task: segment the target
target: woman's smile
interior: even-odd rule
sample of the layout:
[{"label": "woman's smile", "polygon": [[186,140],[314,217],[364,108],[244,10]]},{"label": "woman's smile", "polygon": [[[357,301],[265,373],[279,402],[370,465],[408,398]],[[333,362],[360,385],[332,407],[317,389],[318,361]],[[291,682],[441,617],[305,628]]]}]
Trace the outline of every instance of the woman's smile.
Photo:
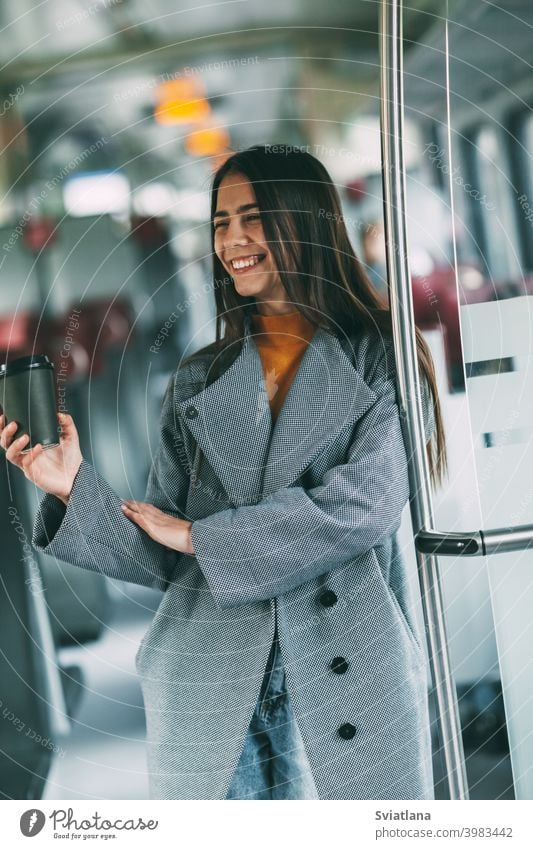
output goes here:
[{"label": "woman's smile", "polygon": [[256,266],[264,260],[266,255],[264,254],[255,254],[247,256],[241,256],[231,259],[230,263],[233,271],[239,274],[242,274],[247,272]]}]

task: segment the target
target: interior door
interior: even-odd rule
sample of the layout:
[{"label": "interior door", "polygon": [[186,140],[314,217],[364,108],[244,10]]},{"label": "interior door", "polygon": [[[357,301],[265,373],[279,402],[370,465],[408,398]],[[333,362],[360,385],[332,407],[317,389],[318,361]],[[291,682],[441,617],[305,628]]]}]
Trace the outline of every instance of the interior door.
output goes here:
[{"label": "interior door", "polygon": [[[411,457],[412,510],[440,740],[451,798],[468,798],[478,779],[468,765],[468,742],[477,736],[495,756],[493,769],[502,773],[492,786],[492,798],[533,799],[533,545],[533,250],[533,210],[531,89],[528,42],[533,24],[533,8],[517,2],[494,4],[450,0],[423,39],[415,44],[402,41],[402,4],[384,1],[381,16],[383,182],[388,274],[395,333],[399,387]],[[450,476],[438,492],[431,489],[421,432],[413,332],[414,320],[423,323],[436,360],[448,440]]]}]

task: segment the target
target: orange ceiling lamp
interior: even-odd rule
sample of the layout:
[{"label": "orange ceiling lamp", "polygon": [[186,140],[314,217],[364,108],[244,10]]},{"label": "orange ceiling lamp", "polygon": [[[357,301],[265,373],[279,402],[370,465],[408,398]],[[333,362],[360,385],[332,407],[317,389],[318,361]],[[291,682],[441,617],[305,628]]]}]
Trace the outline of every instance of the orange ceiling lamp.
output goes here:
[{"label": "orange ceiling lamp", "polygon": [[200,80],[192,79],[178,79],[165,82],[158,86],[156,92],[157,101],[154,110],[154,117],[157,123],[164,125],[171,125],[197,123],[205,120],[210,114],[210,106],[205,96],[205,89]]},{"label": "orange ceiling lamp", "polygon": [[193,131],[186,136],[184,140],[184,145],[185,149],[190,155],[202,157],[209,156],[218,156],[221,154],[227,153],[230,142],[230,136],[228,132],[225,128],[216,126],[206,126]]}]

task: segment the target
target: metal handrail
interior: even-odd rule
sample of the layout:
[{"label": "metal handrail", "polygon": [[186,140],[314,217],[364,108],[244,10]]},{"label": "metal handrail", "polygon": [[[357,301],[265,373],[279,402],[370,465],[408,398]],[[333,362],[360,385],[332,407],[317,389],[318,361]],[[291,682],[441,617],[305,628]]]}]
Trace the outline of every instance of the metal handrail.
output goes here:
[{"label": "metal handrail", "polygon": [[442,532],[431,529],[422,529],[415,535],[415,546],[419,552],[445,556],[484,556],[527,549],[533,546],[533,525],[527,525],[468,532]]},{"label": "metal handrail", "polygon": [[48,609],[44,599],[44,588],[39,569],[35,568],[32,572],[31,579],[31,590],[29,594],[29,601],[33,606],[37,643],[42,654],[49,722],[51,731],[54,737],[65,737],[71,732],[71,721],[68,712],[55,643],[52,631]]},{"label": "metal handrail", "polygon": [[[424,424],[419,379],[414,317],[408,260],[405,201],[405,175],[403,149],[403,114],[402,3],[397,0],[382,0],[380,12],[381,122],[382,172],[387,261],[400,411],[408,453],[411,496],[411,515],[415,534],[422,529],[434,527],[429,468],[425,447]],[[428,645],[429,659],[437,708],[437,720],[444,756],[451,799],[468,799],[468,787],[458,707],[448,648],[437,559],[417,549],[416,556]]]}]

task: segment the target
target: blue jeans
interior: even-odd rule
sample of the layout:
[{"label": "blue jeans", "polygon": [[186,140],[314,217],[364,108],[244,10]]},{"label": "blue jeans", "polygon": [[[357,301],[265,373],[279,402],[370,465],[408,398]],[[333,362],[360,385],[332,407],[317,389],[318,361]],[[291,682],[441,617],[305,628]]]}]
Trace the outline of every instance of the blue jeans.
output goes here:
[{"label": "blue jeans", "polygon": [[317,793],[303,743],[285,687],[285,672],[282,663],[276,631],[256,707],[247,734],[243,750],[229,789],[226,799],[244,799],[261,800],[265,799],[292,800],[319,799]]}]

